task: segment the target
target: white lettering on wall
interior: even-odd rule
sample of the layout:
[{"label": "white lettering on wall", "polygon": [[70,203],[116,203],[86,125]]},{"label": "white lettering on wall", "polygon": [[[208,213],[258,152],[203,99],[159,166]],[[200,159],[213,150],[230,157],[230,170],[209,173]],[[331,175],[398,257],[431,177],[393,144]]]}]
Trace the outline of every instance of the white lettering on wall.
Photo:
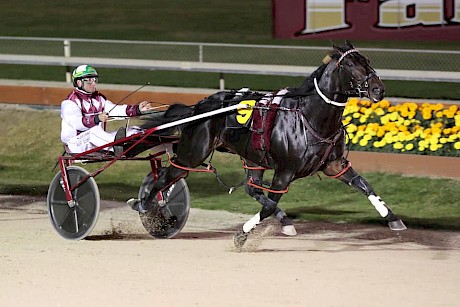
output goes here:
[{"label": "white lettering on wall", "polygon": [[[446,0],[380,0],[378,7],[378,13],[379,19],[375,27],[392,28],[397,28],[408,27],[416,25],[440,25],[438,26],[446,25],[448,21],[455,23],[460,23],[460,0],[454,0],[452,16],[447,17],[445,10]],[[346,4],[347,0],[305,0],[305,27],[298,33],[303,34],[316,33],[333,30],[337,30],[352,27],[346,21]],[[378,0],[368,0],[372,2]]]},{"label": "white lettering on wall", "polygon": [[454,3],[454,15],[452,19],[450,20],[453,22],[460,22],[460,0],[455,0]]},{"label": "white lettering on wall", "polygon": [[387,0],[379,4],[379,18],[378,27],[403,27],[417,25],[441,25],[445,23],[443,5],[445,0]]},{"label": "white lettering on wall", "polygon": [[350,27],[345,21],[345,0],[305,0],[306,13],[305,16],[305,28],[299,33],[304,34],[313,33],[331,30],[336,30]]}]

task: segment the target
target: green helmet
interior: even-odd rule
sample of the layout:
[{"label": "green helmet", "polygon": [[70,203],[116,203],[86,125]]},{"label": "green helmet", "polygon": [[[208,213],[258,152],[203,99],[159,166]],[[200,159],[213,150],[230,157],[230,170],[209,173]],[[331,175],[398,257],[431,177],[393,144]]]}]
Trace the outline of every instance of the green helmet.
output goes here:
[{"label": "green helmet", "polygon": [[92,66],[88,65],[81,65],[74,69],[72,76],[73,85],[76,86],[77,86],[76,81],[87,77],[98,77],[97,71]]}]

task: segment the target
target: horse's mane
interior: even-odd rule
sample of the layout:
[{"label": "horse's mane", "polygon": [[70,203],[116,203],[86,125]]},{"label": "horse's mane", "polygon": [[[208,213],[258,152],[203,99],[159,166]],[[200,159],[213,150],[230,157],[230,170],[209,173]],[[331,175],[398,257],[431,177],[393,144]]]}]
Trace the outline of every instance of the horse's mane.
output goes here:
[{"label": "horse's mane", "polygon": [[300,87],[290,89],[290,94],[294,95],[298,95],[307,94],[312,91],[315,88],[314,83],[314,79],[316,78],[319,80],[324,72],[325,68],[326,68],[327,64],[323,64],[320,66],[312,73],[306,78],[305,78]]},{"label": "horse's mane", "polygon": [[327,65],[328,64],[323,64],[315,70],[311,75],[304,80],[301,86],[302,87],[309,91],[313,90],[315,86],[314,85],[314,80],[315,78],[319,80],[323,74]]},{"label": "horse's mane", "polygon": [[[313,91],[315,87],[314,84],[314,79],[316,78],[319,80],[324,72],[328,62],[326,61],[327,57],[323,60],[323,64],[316,69],[311,75],[304,79],[300,87],[292,88],[290,90],[291,95],[306,95]],[[340,55],[349,50],[353,49],[355,47],[347,39],[344,45],[338,46],[333,45],[333,49],[328,53],[329,60],[332,58],[339,59]],[[358,60],[364,65],[368,63],[368,59],[360,54]],[[349,55],[353,57],[357,57],[359,56],[355,54]]]}]

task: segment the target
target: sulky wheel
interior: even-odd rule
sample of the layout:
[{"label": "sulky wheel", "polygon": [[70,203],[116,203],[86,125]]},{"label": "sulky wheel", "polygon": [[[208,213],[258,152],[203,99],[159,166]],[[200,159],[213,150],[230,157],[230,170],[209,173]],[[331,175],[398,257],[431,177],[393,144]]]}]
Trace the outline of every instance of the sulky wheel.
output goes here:
[{"label": "sulky wheel", "polygon": [[[72,192],[73,199],[75,200],[75,206],[72,207],[68,204],[64,190],[61,184],[62,178],[61,171],[54,178],[51,183],[48,191],[47,202],[48,211],[51,222],[58,234],[66,239],[73,240],[79,240],[86,237],[93,229],[97,221],[100,208],[100,197],[98,187],[94,179],[90,177]],[[67,170],[70,187],[72,187],[83,178],[89,174],[85,169],[75,166],[69,166]]]},{"label": "sulky wheel", "polygon": [[[139,214],[144,227],[154,238],[172,238],[182,230],[188,218],[190,207],[190,197],[188,187],[184,179],[181,179],[162,192],[163,197],[163,201],[158,201],[158,196],[154,199],[148,212]],[[139,199],[143,199],[145,195],[151,191],[154,182],[151,173],[144,180],[139,191]]]}]

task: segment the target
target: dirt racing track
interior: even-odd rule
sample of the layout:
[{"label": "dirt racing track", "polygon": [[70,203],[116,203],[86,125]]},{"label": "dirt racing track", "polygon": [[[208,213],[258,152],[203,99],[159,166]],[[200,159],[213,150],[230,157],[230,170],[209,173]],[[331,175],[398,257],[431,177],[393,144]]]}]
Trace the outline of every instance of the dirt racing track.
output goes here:
[{"label": "dirt racing track", "polygon": [[460,235],[457,233],[410,229],[397,234],[384,227],[331,224],[297,224],[299,235],[295,237],[279,236],[279,226],[272,221],[265,221],[249,239],[242,252],[234,251],[232,240],[233,232],[249,217],[230,213],[192,209],[188,222],[182,232],[174,238],[166,240],[155,239],[146,233],[136,213],[124,204],[104,201],[97,225],[89,237],[80,241],[63,240],[53,229],[46,212],[45,199],[19,196],[0,196],[0,300],[3,306],[201,306],[387,306],[391,304],[402,306],[459,306],[460,296],[457,289],[460,282]]}]

